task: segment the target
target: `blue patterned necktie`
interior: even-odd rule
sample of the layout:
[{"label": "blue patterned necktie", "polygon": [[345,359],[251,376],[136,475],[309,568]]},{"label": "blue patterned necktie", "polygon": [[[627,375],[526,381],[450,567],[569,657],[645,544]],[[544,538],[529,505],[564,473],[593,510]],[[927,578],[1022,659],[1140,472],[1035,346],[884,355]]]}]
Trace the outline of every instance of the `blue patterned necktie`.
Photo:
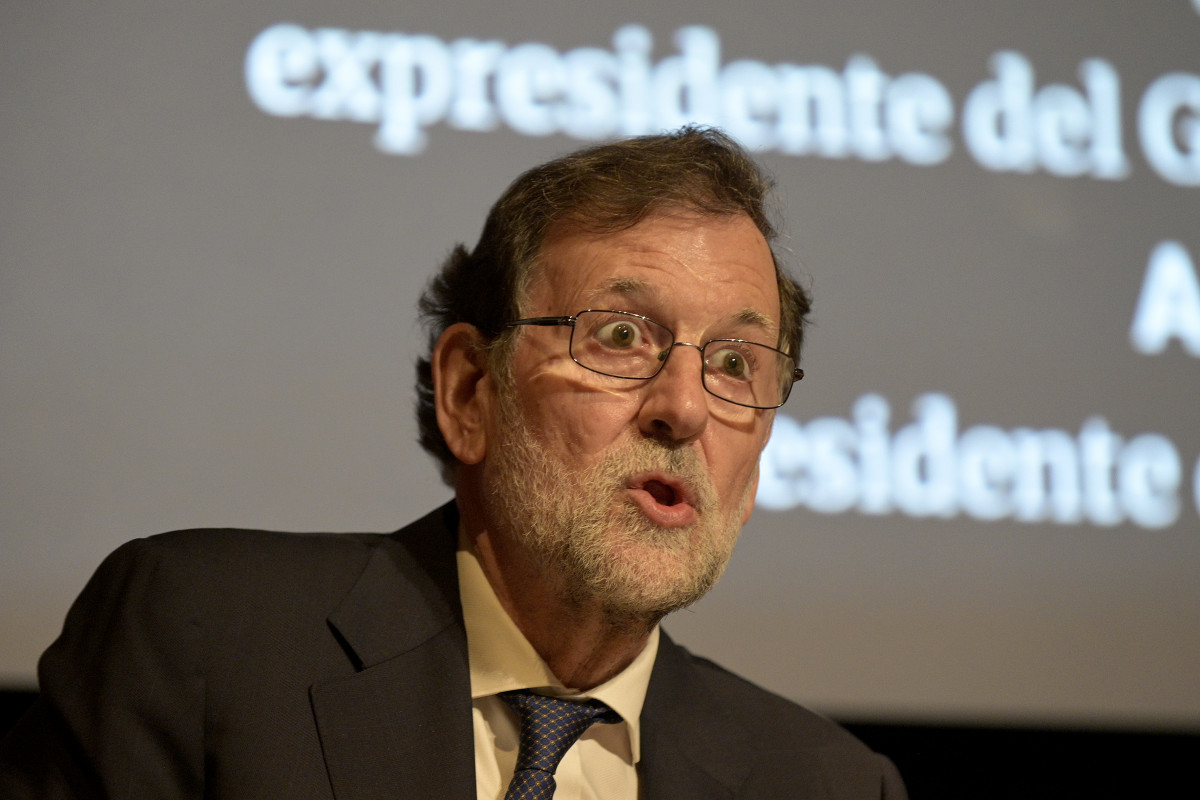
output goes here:
[{"label": "blue patterned necktie", "polygon": [[499,697],[517,713],[520,723],[520,743],[515,771],[504,800],[552,800],[556,785],[554,773],[565,753],[594,722],[615,723],[621,721],[621,717],[599,700],[573,701],[539,695],[526,691],[501,692]]}]

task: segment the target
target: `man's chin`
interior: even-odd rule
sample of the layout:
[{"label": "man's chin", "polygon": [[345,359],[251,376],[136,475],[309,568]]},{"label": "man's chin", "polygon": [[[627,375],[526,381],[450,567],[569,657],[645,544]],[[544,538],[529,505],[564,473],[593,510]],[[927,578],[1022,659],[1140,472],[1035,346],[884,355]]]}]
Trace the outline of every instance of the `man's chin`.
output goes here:
[{"label": "man's chin", "polygon": [[705,552],[696,548],[694,528],[672,528],[646,525],[631,537],[627,532],[618,544],[614,543],[601,558],[577,565],[588,572],[575,586],[581,589],[585,587],[591,598],[613,614],[655,622],[667,614],[691,605],[710,590],[722,573],[728,560],[728,553]]}]

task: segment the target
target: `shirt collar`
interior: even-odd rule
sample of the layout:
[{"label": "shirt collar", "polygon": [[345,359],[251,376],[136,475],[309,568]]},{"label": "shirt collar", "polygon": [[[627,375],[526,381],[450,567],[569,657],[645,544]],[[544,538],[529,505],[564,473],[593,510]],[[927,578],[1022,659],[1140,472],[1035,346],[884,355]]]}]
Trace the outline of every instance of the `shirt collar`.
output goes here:
[{"label": "shirt collar", "polygon": [[563,686],[505,611],[485,575],[474,553],[461,541],[456,555],[459,587],[468,644],[471,696],[473,700],[514,689],[533,689],[545,694],[573,699],[594,698],[604,702],[623,717],[629,731],[631,751],[635,764],[640,760],[640,716],[659,644],[659,628],[655,626],[644,648],[626,668],[608,681],[586,692],[580,692]]}]

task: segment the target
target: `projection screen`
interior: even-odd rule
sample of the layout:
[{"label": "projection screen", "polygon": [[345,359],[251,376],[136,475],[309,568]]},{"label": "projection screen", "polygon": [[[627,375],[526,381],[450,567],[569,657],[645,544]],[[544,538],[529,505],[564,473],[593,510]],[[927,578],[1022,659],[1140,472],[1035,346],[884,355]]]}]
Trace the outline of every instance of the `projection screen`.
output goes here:
[{"label": "projection screen", "polygon": [[664,624],[683,643],[779,693],[844,719],[1200,729],[1200,3],[1184,0],[802,2],[423,2],[8,3],[0,32],[4,55],[0,404],[0,681],[33,687],[36,660],[94,567],[122,541],[168,529],[218,525],[300,530],[395,530],[451,496],[414,440],[413,363],[422,346],[414,300],[455,242],[474,243],[489,205],[520,170],[592,141],[695,123],[720,125],[753,150],[778,181],[785,256],[817,298],[801,383],[778,415],[762,465],[757,509],[722,584],[707,598]]}]

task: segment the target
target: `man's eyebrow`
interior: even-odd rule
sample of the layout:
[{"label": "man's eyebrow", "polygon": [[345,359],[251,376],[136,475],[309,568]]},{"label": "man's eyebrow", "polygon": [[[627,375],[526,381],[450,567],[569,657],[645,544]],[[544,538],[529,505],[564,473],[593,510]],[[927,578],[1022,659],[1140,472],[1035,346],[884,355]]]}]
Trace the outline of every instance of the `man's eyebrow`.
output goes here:
[{"label": "man's eyebrow", "polygon": [[768,330],[774,328],[774,321],[767,315],[753,308],[745,308],[734,315],[734,319],[741,324],[745,324]]},{"label": "man's eyebrow", "polygon": [[[624,277],[613,277],[599,286],[584,293],[589,300],[606,295],[617,295],[634,298],[657,295],[657,290],[644,280]],[[767,332],[775,328],[775,321],[768,315],[754,308],[746,307],[732,315],[732,321],[737,324],[753,326]]]},{"label": "man's eyebrow", "polygon": [[614,294],[626,296],[633,296],[653,293],[647,282],[639,279],[619,277],[609,279],[599,287],[589,290],[585,294],[589,299],[608,294]]}]

